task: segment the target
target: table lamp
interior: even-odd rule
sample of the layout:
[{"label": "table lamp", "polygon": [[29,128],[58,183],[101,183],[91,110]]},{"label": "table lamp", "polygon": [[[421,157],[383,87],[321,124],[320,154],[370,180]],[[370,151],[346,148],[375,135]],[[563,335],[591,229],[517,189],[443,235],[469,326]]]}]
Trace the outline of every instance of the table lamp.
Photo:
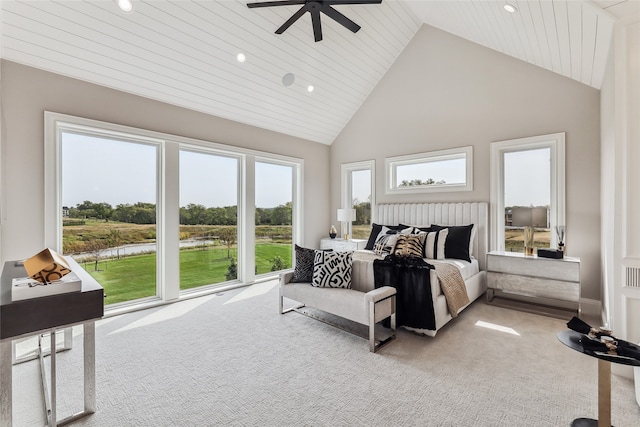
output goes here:
[{"label": "table lamp", "polygon": [[349,240],[351,232],[351,224],[356,218],[356,209],[337,209],[337,220],[341,222],[347,226],[343,226],[343,231],[346,230],[346,232],[344,235],[344,240]]},{"label": "table lamp", "polygon": [[512,226],[519,227],[524,227],[524,253],[529,256],[533,255],[534,249],[534,231],[535,227],[547,227],[547,208],[543,207],[514,207],[512,210]]}]

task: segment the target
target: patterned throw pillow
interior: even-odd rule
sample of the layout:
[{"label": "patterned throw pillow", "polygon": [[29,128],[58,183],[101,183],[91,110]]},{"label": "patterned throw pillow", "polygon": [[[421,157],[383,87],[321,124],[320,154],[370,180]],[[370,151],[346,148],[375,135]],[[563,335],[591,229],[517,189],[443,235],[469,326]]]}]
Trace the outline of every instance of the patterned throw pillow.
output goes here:
[{"label": "patterned throw pillow", "polygon": [[[314,254],[315,250],[301,247],[296,244],[295,247],[295,266],[293,276],[291,280],[292,283],[310,283],[312,280],[314,264]],[[325,251],[333,251],[329,249]]]},{"label": "patterned throw pillow", "polygon": [[394,249],[393,254],[399,256],[404,256],[417,257],[422,258],[423,256],[425,240],[427,235],[426,233],[420,233],[418,234],[406,235],[402,234],[398,235],[397,241]]},{"label": "patterned throw pillow", "polygon": [[391,232],[394,234],[386,234],[379,236],[375,243],[373,247],[373,251],[378,255],[387,255],[392,253],[396,244],[399,235],[395,232]]},{"label": "patterned throw pillow", "polygon": [[445,259],[445,246],[447,238],[448,233],[448,229],[441,229],[443,230],[426,233],[426,238],[424,248],[424,258],[433,259]]},{"label": "patterned throw pillow", "polygon": [[340,288],[351,288],[352,256],[352,252],[333,252],[316,250],[314,257],[313,275],[311,285],[317,287]]}]

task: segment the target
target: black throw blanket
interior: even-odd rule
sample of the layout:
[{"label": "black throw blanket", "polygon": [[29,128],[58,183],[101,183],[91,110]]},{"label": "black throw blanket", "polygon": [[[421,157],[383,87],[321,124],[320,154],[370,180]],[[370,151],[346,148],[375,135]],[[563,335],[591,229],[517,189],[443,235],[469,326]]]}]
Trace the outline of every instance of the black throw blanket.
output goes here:
[{"label": "black throw blanket", "polygon": [[[373,264],[375,287],[391,286],[397,289],[396,302],[396,320],[397,326],[406,326],[423,329],[435,330],[435,319],[433,303],[431,295],[430,270],[436,268],[418,257],[401,257],[393,255],[389,255],[382,260],[374,260]],[[383,322],[384,326],[389,327],[389,320],[387,319]]]}]

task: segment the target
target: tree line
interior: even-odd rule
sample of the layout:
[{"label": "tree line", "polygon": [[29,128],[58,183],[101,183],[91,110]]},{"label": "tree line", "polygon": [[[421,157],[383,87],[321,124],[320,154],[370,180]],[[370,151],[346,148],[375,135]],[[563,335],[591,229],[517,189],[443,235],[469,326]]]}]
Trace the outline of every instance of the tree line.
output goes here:
[{"label": "tree line", "polygon": [[[67,217],[84,219],[89,218],[107,221],[112,221],[139,224],[156,224],[156,204],[140,202],[132,204],[119,204],[114,207],[106,202],[95,203],[90,201],[85,201],[70,208],[64,208]],[[198,204],[189,204],[184,207],[180,207],[180,224],[185,225],[237,225],[237,206],[215,207],[208,207]],[[288,203],[272,208],[262,208],[256,207],[255,215],[256,225],[292,225],[292,202]]]}]

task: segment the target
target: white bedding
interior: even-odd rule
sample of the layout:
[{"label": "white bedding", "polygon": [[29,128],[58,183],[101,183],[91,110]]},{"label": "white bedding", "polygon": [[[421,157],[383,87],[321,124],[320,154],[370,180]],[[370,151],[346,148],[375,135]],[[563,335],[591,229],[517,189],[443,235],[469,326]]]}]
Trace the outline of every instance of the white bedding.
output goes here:
[{"label": "white bedding", "polygon": [[471,262],[463,260],[457,259],[452,259],[434,260],[424,259],[428,263],[432,263],[432,261],[438,262],[442,262],[456,266],[460,270],[463,280],[466,280],[480,271],[478,262],[475,258],[471,258]]},{"label": "white bedding", "polygon": [[[423,259],[428,263],[437,262],[442,262],[456,266],[460,270],[463,280],[466,280],[480,271],[478,260],[472,257],[470,262],[464,260],[454,259],[450,259],[432,260],[427,258]],[[362,260],[372,261],[375,259],[383,259],[385,256],[377,255],[372,250],[356,250],[354,256],[354,257]]]}]

